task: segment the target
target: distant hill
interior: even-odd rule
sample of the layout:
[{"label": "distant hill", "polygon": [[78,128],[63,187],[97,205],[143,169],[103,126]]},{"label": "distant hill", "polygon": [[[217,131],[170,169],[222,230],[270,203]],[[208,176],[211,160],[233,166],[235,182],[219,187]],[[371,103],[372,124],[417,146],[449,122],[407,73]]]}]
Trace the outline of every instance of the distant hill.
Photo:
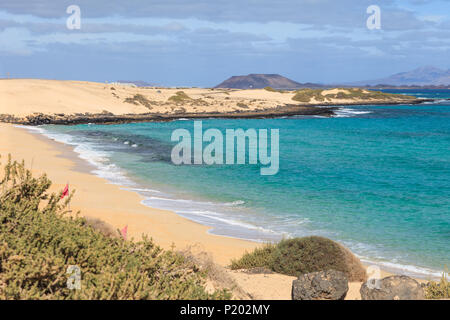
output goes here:
[{"label": "distant hill", "polygon": [[271,87],[275,89],[287,89],[310,88],[319,88],[323,85],[310,83],[304,84],[297,82],[277,74],[250,74],[243,76],[233,76],[215,87],[218,88],[246,89],[259,89],[267,87]]},{"label": "distant hill", "polygon": [[361,81],[356,83],[351,84],[360,86],[369,85],[373,86],[380,85],[403,86],[412,86],[410,85],[427,86],[450,85],[450,70],[443,70],[430,66],[418,68],[408,72],[404,72],[395,74],[388,77],[374,80]]}]

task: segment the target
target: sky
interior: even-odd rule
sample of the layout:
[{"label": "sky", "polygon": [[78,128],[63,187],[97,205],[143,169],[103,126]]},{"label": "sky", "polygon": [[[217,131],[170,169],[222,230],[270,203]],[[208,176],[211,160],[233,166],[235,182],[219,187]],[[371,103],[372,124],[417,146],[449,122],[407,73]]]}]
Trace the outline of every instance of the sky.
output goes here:
[{"label": "sky", "polygon": [[[280,74],[299,82],[342,83],[382,78],[392,74],[430,65],[443,69],[450,69],[450,0],[126,0],[0,0],[0,77],[37,78],[95,81],[138,80],[165,86],[192,86],[207,87],[214,86],[231,76],[255,73],[271,73]],[[71,15],[66,9],[73,4],[80,8],[80,29],[69,29],[66,22]],[[366,9],[373,4],[380,8],[380,29],[369,29],[366,22],[371,15]]]}]

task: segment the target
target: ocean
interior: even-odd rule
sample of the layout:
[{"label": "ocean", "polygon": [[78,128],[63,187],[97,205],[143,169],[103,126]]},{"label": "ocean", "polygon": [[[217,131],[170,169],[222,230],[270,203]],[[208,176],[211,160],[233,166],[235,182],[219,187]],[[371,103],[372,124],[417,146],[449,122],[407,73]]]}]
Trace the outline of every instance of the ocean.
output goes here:
[{"label": "ocean", "polygon": [[193,121],[188,119],[157,123],[137,123],[110,125],[42,126],[37,129],[48,137],[74,146],[77,153],[95,167],[94,173],[143,195],[147,206],[171,210],[189,219],[213,227],[212,233],[227,236],[264,242],[276,241],[282,238],[313,235],[325,236],[343,243],[359,256],[363,262],[376,264],[389,271],[400,272],[419,277],[439,277],[450,261],[450,109],[450,90],[384,90],[389,92],[410,94],[420,97],[440,99],[435,102],[417,105],[355,106],[340,108],[336,117],[331,118],[296,116],[271,119],[206,119],[202,121],[204,130],[215,127],[223,132],[227,129],[279,129],[280,153],[278,174],[271,176],[261,175],[259,165],[173,165],[170,155],[175,142],[170,142],[173,130],[181,128],[193,131]]}]

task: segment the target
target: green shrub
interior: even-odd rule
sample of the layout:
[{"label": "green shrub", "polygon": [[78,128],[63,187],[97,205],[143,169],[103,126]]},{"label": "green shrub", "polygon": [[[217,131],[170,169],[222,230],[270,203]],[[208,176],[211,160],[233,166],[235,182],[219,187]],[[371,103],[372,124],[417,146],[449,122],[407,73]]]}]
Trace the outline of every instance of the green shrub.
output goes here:
[{"label": "green shrub", "polygon": [[349,96],[343,92],[340,92],[336,94],[335,97],[337,99],[345,99],[349,98]]},{"label": "green shrub", "polygon": [[275,89],[269,86],[265,87],[264,90],[271,92],[275,92],[282,93],[286,92],[285,90]]},{"label": "green shrub", "polygon": [[[127,241],[122,238],[106,235],[93,228],[98,228],[107,233],[112,232],[96,221],[67,216],[66,208],[73,193],[61,204],[60,194],[49,194],[50,180],[44,175],[35,179],[22,163],[13,162],[9,159],[0,182],[0,299],[198,299],[229,298],[229,293],[221,291],[210,294],[204,290],[205,274],[174,251],[164,251],[150,240],[144,237],[140,242]],[[70,265],[78,266],[81,271],[81,290],[71,290],[66,286],[70,274],[66,273]]]},{"label": "green shrub", "polygon": [[334,270],[344,272],[350,281],[365,281],[366,277],[366,273],[364,268],[360,262],[350,251],[339,244],[327,238],[313,236],[311,237],[299,238],[284,240],[280,241],[277,245],[271,245],[257,249],[251,253],[247,253],[238,260],[232,262],[231,269],[245,269],[257,267],[266,267],[278,273],[294,276],[319,271]]},{"label": "green shrub", "polygon": [[445,273],[443,273],[442,277],[439,283],[435,282],[429,282],[425,289],[425,293],[426,299],[450,299],[450,282],[449,282]]},{"label": "green shrub", "polygon": [[362,266],[357,258],[348,250],[339,244],[327,238],[313,236],[309,237],[292,239],[282,241],[278,244],[277,249],[274,253],[273,266],[274,271],[280,273],[295,276],[318,271],[333,270],[344,272],[350,280],[360,281],[365,280],[365,270]]},{"label": "green shrub", "polygon": [[276,246],[272,244],[265,244],[263,247],[257,248],[251,253],[245,253],[241,258],[237,260],[233,259],[231,263],[231,269],[235,270],[240,269],[250,269],[259,267],[268,268],[270,269],[272,267],[273,253],[276,248]]},{"label": "green shrub", "polygon": [[374,99],[381,100],[393,100],[398,99],[407,100],[416,99],[416,97],[397,94],[385,93],[377,91],[368,91],[358,88],[337,88],[341,90],[345,90],[345,92],[342,91],[335,94],[331,93],[324,95],[321,93],[325,90],[319,89],[303,89],[295,91],[295,94],[292,98],[292,100],[306,103],[310,102],[313,98],[317,101],[323,102],[326,101],[330,102],[330,99],[337,99],[364,100]]},{"label": "green shrub", "polygon": [[321,94],[323,90],[319,89],[303,89],[295,91],[295,95],[292,98],[292,100],[302,102],[308,103],[313,98],[317,101],[325,101],[325,97]]},{"label": "green shrub", "polygon": [[189,100],[193,100],[183,91],[177,91],[175,95],[172,96],[167,100],[177,103],[183,102]]}]

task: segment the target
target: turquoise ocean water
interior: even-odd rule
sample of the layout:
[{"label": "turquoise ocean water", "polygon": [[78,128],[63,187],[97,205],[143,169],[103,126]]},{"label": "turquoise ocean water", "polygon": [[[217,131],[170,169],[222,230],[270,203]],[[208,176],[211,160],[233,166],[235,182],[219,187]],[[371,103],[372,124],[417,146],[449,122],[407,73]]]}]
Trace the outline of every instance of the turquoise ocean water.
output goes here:
[{"label": "turquoise ocean water", "polygon": [[170,154],[174,143],[169,140],[174,129],[183,128],[193,131],[193,121],[186,119],[170,122],[109,125],[45,126],[37,129],[51,138],[73,145],[80,156],[95,165],[95,173],[145,196],[144,203],[150,206],[173,210],[185,217],[213,227],[212,233],[260,241],[270,241],[292,236],[322,235],[342,242],[365,261],[374,262],[385,268],[425,277],[436,276],[450,264],[450,103],[450,91],[394,91],[423,97],[442,99],[432,103],[418,105],[341,107],[335,118],[305,117],[293,117],[274,119],[213,119],[203,120],[203,128],[234,129],[280,129],[280,172],[274,176],[262,176],[258,166],[242,165],[186,165],[176,166],[171,163]]}]

